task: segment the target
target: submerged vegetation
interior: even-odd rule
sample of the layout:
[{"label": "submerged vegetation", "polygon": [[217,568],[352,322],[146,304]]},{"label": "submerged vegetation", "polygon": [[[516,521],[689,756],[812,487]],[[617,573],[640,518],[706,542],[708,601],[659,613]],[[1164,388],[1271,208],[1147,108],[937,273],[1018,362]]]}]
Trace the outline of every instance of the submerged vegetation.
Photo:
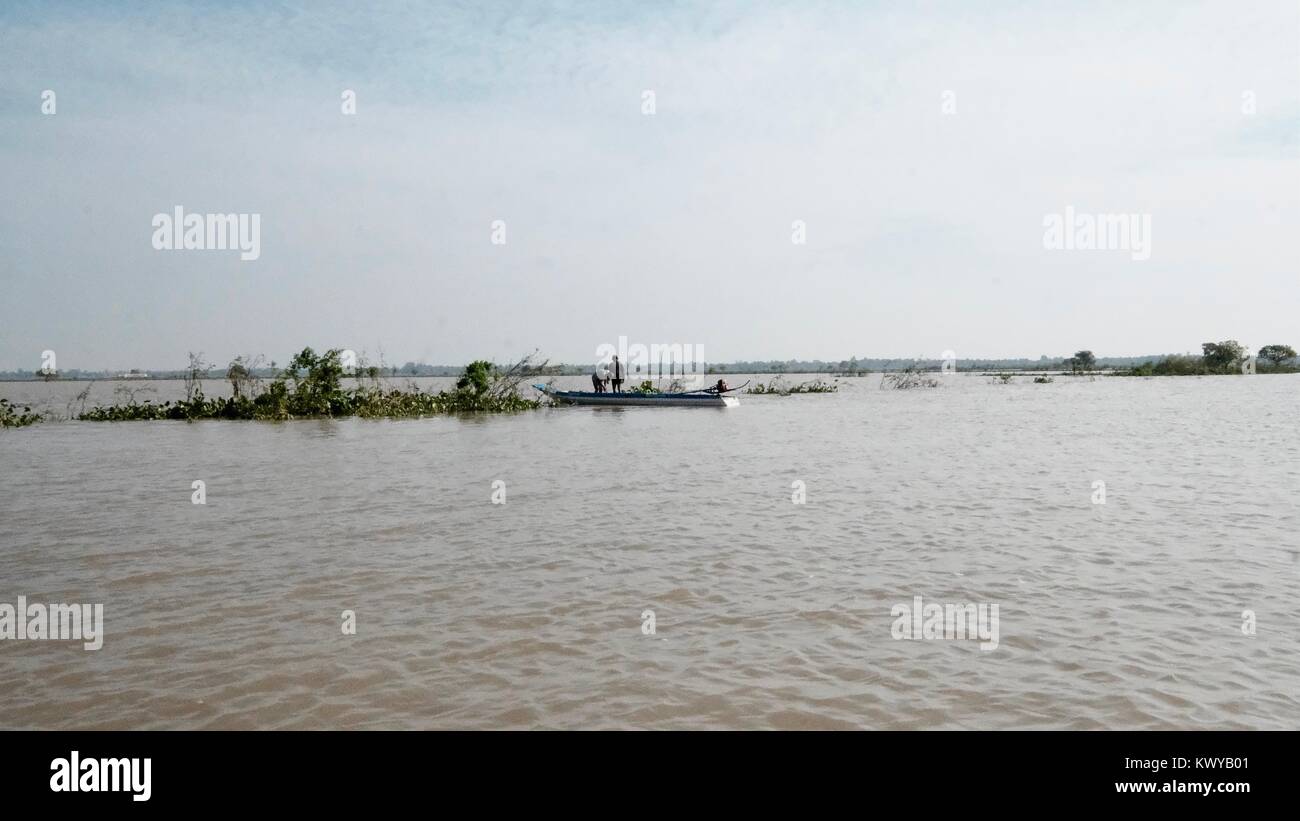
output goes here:
[{"label": "submerged vegetation", "polygon": [[895,389],[902,390],[920,388],[934,388],[940,386],[940,380],[921,370],[920,364],[912,363],[905,370],[883,374],[879,387],[883,389]]},{"label": "submerged vegetation", "polygon": [[357,368],[353,376],[357,386],[346,389],[342,384],[346,376],[340,348],[320,354],[306,347],[272,380],[264,385],[243,357],[232,362],[226,373],[234,391],[229,398],[207,398],[202,391],[202,380],[212,369],[194,354],[185,378],[186,399],[156,404],[147,399],[138,402],[133,393],[126,402],[81,412],[76,418],[89,421],[178,420],[213,419],[280,420],[327,417],[409,417],[453,413],[522,411],[539,407],[539,402],[521,397],[518,384],[544,367],[529,356],[503,370],[482,359],[468,364],[453,390],[425,392],[412,385],[407,390],[385,389],[379,384],[378,369]]},{"label": "submerged vegetation", "polygon": [[30,406],[23,406],[21,410],[4,398],[0,398],[0,427],[20,427],[32,424],[41,420],[41,415],[31,412]]},{"label": "submerged vegetation", "polygon": [[838,386],[819,379],[809,381],[789,386],[782,378],[778,376],[765,385],[760,382],[746,390],[746,394],[787,396],[796,394],[833,393],[838,391]]}]

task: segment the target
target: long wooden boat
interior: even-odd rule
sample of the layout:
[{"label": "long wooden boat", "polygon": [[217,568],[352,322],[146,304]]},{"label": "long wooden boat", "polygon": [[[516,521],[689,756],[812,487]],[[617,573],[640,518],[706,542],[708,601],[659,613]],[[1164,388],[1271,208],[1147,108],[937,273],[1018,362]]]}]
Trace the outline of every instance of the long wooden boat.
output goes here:
[{"label": "long wooden boat", "polygon": [[686,393],[594,392],[570,391],[557,391],[543,385],[534,385],[533,387],[560,403],[579,405],[606,406],[664,406],[687,407],[710,407],[721,408],[738,406],[739,398],[712,391],[702,391]]}]

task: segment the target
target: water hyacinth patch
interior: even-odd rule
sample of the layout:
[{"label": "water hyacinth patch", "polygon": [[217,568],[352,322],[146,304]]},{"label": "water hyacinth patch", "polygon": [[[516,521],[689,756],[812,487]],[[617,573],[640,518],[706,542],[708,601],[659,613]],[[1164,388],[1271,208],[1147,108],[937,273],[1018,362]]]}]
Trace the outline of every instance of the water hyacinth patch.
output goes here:
[{"label": "water hyacinth patch", "polygon": [[540,402],[519,396],[517,384],[542,367],[529,357],[503,370],[482,359],[467,366],[454,389],[428,393],[415,388],[385,390],[376,385],[343,388],[342,349],[334,349],[318,355],[308,347],[294,357],[285,369],[263,389],[240,390],[228,398],[206,398],[199,383],[189,392],[186,399],[158,404],[147,401],[96,407],[76,417],[85,421],[191,420],[204,419],[279,420],[331,417],[411,417],[455,413],[494,413],[530,410],[539,407]]},{"label": "water hyacinth patch", "polygon": [[42,417],[38,414],[31,412],[30,406],[23,406],[20,411],[18,406],[11,403],[6,399],[0,397],[0,427],[22,427],[41,421]]}]

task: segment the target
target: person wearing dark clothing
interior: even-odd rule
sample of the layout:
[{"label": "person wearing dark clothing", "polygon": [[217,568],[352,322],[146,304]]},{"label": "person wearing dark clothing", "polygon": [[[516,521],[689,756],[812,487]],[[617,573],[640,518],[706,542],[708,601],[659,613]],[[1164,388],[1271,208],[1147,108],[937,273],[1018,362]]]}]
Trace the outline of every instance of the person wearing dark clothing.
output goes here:
[{"label": "person wearing dark clothing", "polygon": [[622,386],[625,376],[625,371],[624,364],[620,362],[617,355],[614,354],[610,367],[613,392],[622,392]]}]

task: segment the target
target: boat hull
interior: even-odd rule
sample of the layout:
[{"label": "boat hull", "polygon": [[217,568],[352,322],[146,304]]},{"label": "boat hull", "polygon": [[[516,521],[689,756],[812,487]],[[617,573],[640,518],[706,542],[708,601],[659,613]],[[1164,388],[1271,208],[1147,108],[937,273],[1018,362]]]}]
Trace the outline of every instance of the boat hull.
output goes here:
[{"label": "boat hull", "polygon": [[739,402],[738,398],[713,394],[647,394],[602,392],[550,391],[546,393],[557,401],[568,404],[597,406],[704,407],[724,408],[737,406]]}]

